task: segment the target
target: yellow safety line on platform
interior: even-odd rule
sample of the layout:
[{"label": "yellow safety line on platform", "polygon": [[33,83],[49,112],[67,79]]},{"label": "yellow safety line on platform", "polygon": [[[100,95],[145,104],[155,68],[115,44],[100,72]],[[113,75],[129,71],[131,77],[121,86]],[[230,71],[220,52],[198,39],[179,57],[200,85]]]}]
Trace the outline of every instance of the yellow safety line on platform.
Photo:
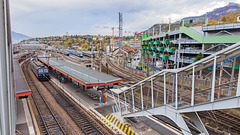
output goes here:
[{"label": "yellow safety line on platform", "polygon": [[125,132],[126,133],[128,129],[128,127],[126,125],[123,132]]},{"label": "yellow safety line on platform", "polygon": [[124,127],[124,126],[123,124],[120,130],[123,131]]},{"label": "yellow safety line on platform", "polygon": [[114,119],[112,123],[115,124],[115,121],[117,124],[118,120],[116,119]]},{"label": "yellow safety line on platform", "polygon": [[111,114],[110,115],[106,115],[105,118],[109,120],[111,122],[122,131],[128,135],[138,135],[132,131],[128,126],[123,124]]},{"label": "yellow safety line on platform", "polygon": [[119,122],[119,121],[120,120],[116,119],[117,120],[115,124],[113,121],[113,125],[114,124],[117,126]]},{"label": "yellow safety line on platform", "polygon": [[112,123],[112,121],[114,118],[113,116],[110,120]]},{"label": "yellow safety line on platform", "polygon": [[101,118],[103,122],[104,122],[117,133],[120,134],[118,130],[111,126],[108,122]]},{"label": "yellow safety line on platform", "polygon": [[123,123],[119,122],[118,128],[121,129],[120,127],[123,125],[121,124]]}]

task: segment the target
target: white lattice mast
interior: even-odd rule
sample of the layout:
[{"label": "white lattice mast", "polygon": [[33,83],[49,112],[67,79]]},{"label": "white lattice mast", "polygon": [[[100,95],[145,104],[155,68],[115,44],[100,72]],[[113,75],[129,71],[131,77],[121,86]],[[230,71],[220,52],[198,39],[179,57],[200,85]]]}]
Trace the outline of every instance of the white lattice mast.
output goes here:
[{"label": "white lattice mast", "polygon": [[123,53],[122,52],[122,30],[123,26],[122,13],[119,12],[119,54]]}]

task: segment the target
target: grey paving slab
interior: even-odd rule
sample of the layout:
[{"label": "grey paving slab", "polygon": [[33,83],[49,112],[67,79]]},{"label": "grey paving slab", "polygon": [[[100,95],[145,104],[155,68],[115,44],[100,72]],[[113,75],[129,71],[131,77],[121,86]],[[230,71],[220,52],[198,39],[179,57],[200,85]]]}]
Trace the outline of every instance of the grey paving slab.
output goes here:
[{"label": "grey paving slab", "polygon": [[27,123],[24,109],[22,99],[17,99],[17,117],[16,122],[17,126],[19,124]]},{"label": "grey paving slab", "polygon": [[29,135],[28,127],[27,123],[23,123],[21,124],[17,124],[16,127],[16,135]]}]

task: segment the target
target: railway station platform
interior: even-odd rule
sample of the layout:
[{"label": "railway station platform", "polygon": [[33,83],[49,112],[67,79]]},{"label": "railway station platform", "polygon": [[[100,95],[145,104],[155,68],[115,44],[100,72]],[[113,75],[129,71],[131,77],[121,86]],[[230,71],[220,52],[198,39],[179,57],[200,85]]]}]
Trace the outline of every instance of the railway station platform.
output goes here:
[{"label": "railway station platform", "polygon": [[26,98],[31,94],[31,90],[29,88],[27,84],[24,76],[22,71],[20,67],[19,61],[21,61],[31,53],[20,53],[22,52],[13,55],[13,61],[14,77],[14,81],[16,96],[16,134],[23,134],[30,135],[34,135],[35,133],[33,125],[32,120],[27,102],[29,101]]},{"label": "railway station platform", "polygon": [[20,60],[24,57],[30,53],[17,53],[19,54],[14,54],[13,57],[13,61],[14,75],[15,89],[16,93],[16,97],[23,97],[27,96],[31,94],[31,91],[27,85],[25,78],[22,71],[20,67],[19,60]]},{"label": "railway station platform", "polygon": [[117,78],[106,74],[95,71],[82,67],[76,65],[71,63],[66,62],[62,60],[58,60],[55,58],[49,58],[51,59],[45,58],[39,58],[39,60],[48,66],[54,69],[72,79],[85,86],[85,87],[100,86],[105,86],[122,82],[122,80],[121,78]]},{"label": "railway station platform", "polygon": [[[70,82],[74,82],[75,83],[79,86],[82,86],[84,90],[88,88],[98,87],[97,89],[102,91],[102,102],[105,103],[105,92],[106,86],[117,84],[123,81],[122,80],[121,78],[117,78],[106,74],[91,70],[83,67],[54,58],[45,57],[45,58],[39,55],[39,57],[38,55],[40,61],[49,67],[49,69],[53,69],[57,71],[57,73],[59,73],[63,76],[60,78],[65,78],[69,79]],[[98,86],[102,86],[101,88]]]}]

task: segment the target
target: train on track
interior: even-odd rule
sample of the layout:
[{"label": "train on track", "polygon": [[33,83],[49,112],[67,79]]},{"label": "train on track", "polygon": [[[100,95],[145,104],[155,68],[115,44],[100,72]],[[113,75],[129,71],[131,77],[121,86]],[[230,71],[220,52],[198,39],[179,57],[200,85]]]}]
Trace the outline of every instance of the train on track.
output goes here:
[{"label": "train on track", "polygon": [[93,53],[90,51],[87,51],[83,52],[83,55],[90,58],[93,56],[94,59],[95,56],[93,51]]},{"label": "train on track", "polygon": [[82,51],[68,50],[69,53],[73,55],[77,56],[81,58],[83,57],[83,52]]},{"label": "train on track", "polygon": [[64,54],[68,56],[69,56],[69,54],[77,56],[81,58],[84,56],[91,58],[92,56],[94,59],[95,55],[94,54],[96,53],[89,51],[79,51],[68,49],[70,50],[66,50]]},{"label": "train on track", "polygon": [[37,78],[41,81],[45,80],[49,80],[49,71],[48,67],[47,67],[42,63],[36,59],[31,59],[30,62],[32,71],[33,71]]},{"label": "train on track", "polygon": [[70,53],[67,51],[66,52],[65,50],[64,55],[69,56]]}]

